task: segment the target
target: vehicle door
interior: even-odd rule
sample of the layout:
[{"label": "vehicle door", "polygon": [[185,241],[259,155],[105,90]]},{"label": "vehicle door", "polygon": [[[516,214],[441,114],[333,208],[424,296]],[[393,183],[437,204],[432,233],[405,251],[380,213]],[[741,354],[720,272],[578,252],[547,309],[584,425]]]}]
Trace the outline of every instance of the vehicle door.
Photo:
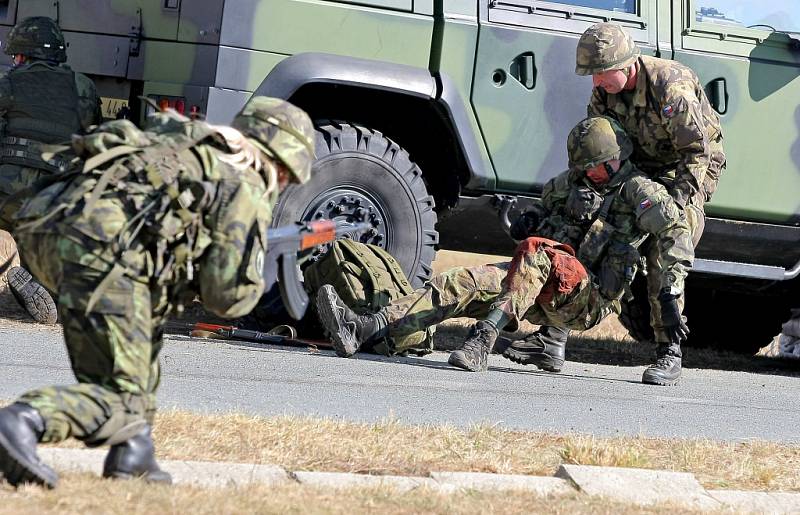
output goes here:
[{"label": "vehicle door", "polygon": [[721,178],[717,192],[707,208],[708,214],[743,220],[782,223],[799,221],[800,217],[800,58],[800,7],[796,0],[673,0],[673,26],[674,58],[692,67],[699,75],[713,106],[721,115],[728,168]]},{"label": "vehicle door", "polygon": [[573,125],[585,117],[592,86],[591,77],[579,77],[574,73],[577,39],[592,24],[604,21],[618,22],[632,35],[645,54],[654,55],[657,43],[657,32],[655,0],[560,0],[547,2],[535,0],[481,0],[478,44],[471,99],[495,170],[499,189],[515,191],[540,191],[545,181],[567,168],[566,138]]}]

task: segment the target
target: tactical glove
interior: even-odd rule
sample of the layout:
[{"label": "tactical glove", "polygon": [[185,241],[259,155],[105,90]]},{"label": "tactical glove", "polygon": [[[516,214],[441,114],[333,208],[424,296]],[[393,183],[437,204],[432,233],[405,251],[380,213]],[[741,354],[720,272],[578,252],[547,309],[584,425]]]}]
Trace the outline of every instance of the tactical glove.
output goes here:
[{"label": "tactical glove", "polygon": [[681,311],[677,301],[680,295],[675,295],[664,289],[659,295],[658,299],[660,303],[662,323],[671,343],[679,345],[688,338],[689,330],[681,314]]},{"label": "tactical glove", "polygon": [[538,227],[540,219],[539,214],[535,211],[527,211],[520,214],[520,216],[511,224],[509,234],[515,240],[519,241],[528,238],[535,230]]}]

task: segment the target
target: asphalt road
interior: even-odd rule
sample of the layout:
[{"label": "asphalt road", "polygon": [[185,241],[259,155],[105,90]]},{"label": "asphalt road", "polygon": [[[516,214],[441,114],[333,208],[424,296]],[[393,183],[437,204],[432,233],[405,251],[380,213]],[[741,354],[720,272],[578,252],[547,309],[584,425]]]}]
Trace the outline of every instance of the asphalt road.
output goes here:
[{"label": "asphalt road", "polygon": [[[616,366],[568,362],[562,374],[551,374],[511,363],[498,356],[491,356],[489,373],[471,374],[447,366],[447,353],[437,353],[421,358],[383,358],[365,354],[357,359],[340,359],[327,350],[311,354],[307,349],[193,340],[187,337],[170,337],[163,352],[163,379],[159,394],[160,406],[207,412],[239,411],[258,415],[307,414],[359,421],[372,421],[391,416],[407,423],[448,423],[460,426],[481,422],[497,423],[507,427],[547,431],[588,433],[598,435],[641,435],[668,437],[702,437],[731,440],[756,438],[796,443],[800,421],[800,379],[797,372],[786,371],[772,374],[696,369],[685,369],[681,383],[675,387],[644,386],[639,382],[644,366]],[[29,324],[0,327],[0,399],[11,400],[25,390],[43,385],[73,382],[60,332]]]}]

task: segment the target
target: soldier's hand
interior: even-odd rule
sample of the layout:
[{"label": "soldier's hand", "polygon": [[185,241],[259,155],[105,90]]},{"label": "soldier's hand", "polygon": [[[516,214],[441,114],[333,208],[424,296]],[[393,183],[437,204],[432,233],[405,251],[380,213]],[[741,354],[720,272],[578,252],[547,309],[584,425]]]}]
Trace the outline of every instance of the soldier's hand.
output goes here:
[{"label": "soldier's hand", "polygon": [[519,241],[528,238],[535,230],[538,226],[540,221],[538,212],[533,211],[527,211],[520,214],[521,215],[512,222],[509,233],[513,239]]},{"label": "soldier's hand", "polygon": [[664,324],[664,329],[672,343],[679,345],[688,338],[689,333],[689,329],[681,312],[678,302],[679,295],[674,295],[667,291],[663,291],[659,295],[658,299],[660,303],[662,323]]}]

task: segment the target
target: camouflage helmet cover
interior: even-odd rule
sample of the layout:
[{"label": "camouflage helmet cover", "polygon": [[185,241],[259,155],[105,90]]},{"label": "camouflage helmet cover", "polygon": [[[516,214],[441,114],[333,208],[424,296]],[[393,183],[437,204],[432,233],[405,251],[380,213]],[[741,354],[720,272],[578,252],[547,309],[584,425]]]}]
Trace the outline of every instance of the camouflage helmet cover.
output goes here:
[{"label": "camouflage helmet cover", "polygon": [[315,129],[309,116],[301,109],[284,100],[261,96],[253,96],[234,119],[232,126],[243,133],[267,155],[281,162],[294,177],[296,182],[303,183],[309,179],[312,164],[315,158],[314,142],[315,138]]},{"label": "camouflage helmet cover", "polygon": [[67,61],[65,40],[57,23],[49,17],[28,17],[17,23],[8,35],[4,51],[8,55],[22,54],[32,58],[55,61],[61,63]]},{"label": "camouflage helmet cover", "polygon": [[611,70],[622,70],[627,68],[636,61],[640,51],[630,34],[626,33],[620,25],[606,22],[593,25],[586,30],[579,39],[576,54],[576,75],[590,75]]},{"label": "camouflage helmet cover", "polygon": [[585,170],[614,159],[625,160],[632,154],[633,146],[627,134],[615,120],[604,116],[597,116],[584,119],[575,126],[570,133],[567,140],[567,148],[570,169]]}]

